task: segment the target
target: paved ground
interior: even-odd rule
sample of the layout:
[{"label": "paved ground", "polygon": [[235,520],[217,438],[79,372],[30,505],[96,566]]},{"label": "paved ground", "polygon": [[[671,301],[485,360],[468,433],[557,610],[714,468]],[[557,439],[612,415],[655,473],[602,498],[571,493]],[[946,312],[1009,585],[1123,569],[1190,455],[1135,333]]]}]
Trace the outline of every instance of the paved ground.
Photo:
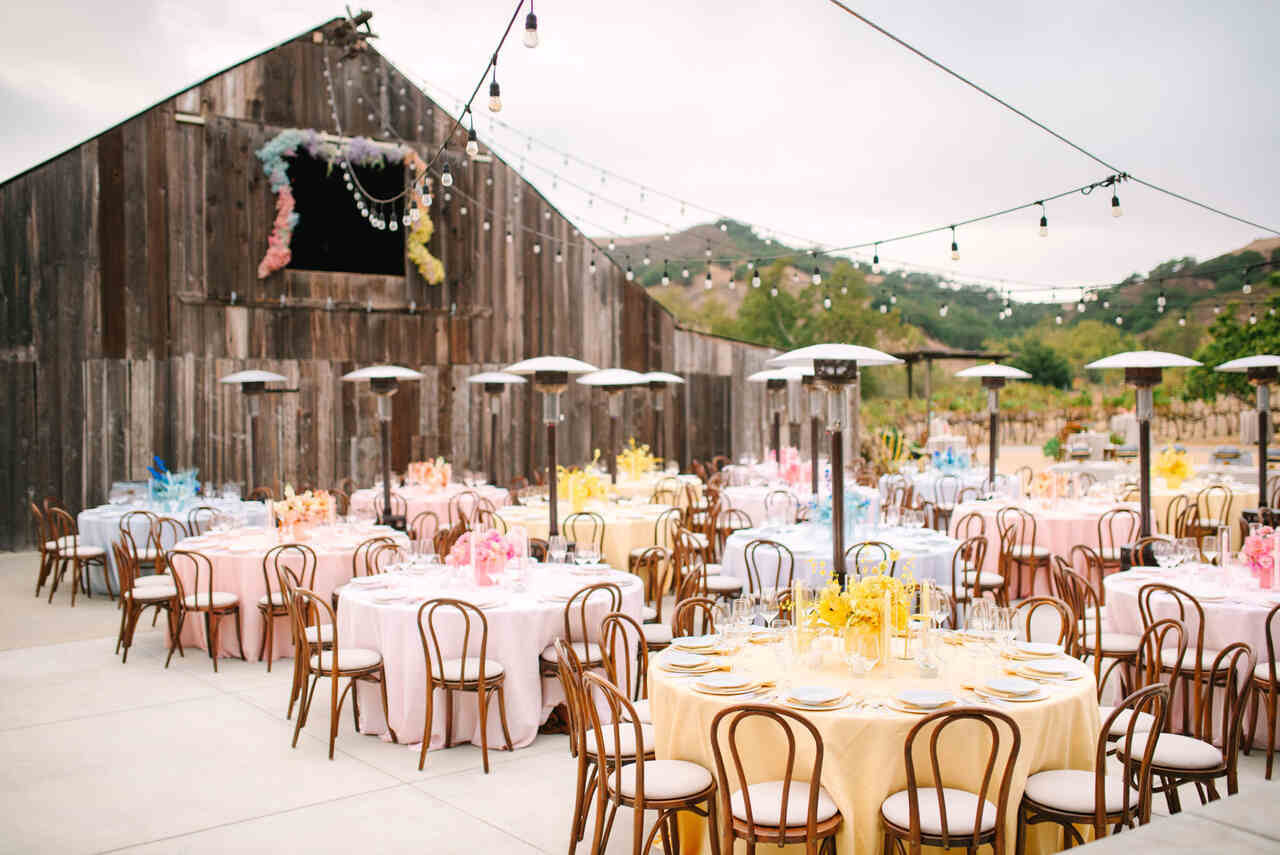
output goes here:
[{"label": "paved ground", "polygon": [[[496,751],[491,775],[481,773],[479,750],[466,746],[431,754],[426,772],[417,771],[414,751],[353,733],[350,715],[344,716],[335,761],[326,757],[327,716],[319,703],[297,750],[288,747],[293,725],[285,720],[289,670],[224,659],[218,674],[198,651],[164,669],[161,633],[140,633],[127,665],[112,654],[119,612],[102,599],[78,603],[73,611],[61,592],[52,606],[31,596],[37,557],[29,553],[0,555],[0,849],[0,853],[181,852],[359,853],[373,851],[532,853],[566,853],[574,771],[563,736],[545,736],[513,755]],[[1244,791],[1264,787],[1258,754],[1242,761]],[[615,833],[610,852],[629,851],[625,834]],[[1280,845],[1262,836],[1246,838],[1260,849]],[[1195,846],[1209,852],[1214,838],[1207,830]],[[620,830],[631,821],[620,815]]]}]

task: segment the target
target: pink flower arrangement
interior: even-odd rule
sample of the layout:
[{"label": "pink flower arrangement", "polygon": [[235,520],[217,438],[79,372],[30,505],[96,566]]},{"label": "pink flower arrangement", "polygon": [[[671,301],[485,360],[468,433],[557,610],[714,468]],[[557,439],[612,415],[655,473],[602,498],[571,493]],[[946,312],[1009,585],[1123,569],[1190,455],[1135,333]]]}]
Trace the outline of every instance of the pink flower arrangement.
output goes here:
[{"label": "pink flower arrangement", "polygon": [[438,457],[433,460],[421,461],[409,463],[406,478],[407,482],[412,485],[423,485],[436,489],[444,489],[451,480],[451,465],[447,463],[443,457]]},{"label": "pink flower arrangement", "polygon": [[[444,560],[447,565],[458,567],[472,565],[476,583],[481,586],[494,584],[493,574],[499,572],[505,568],[507,562],[517,557],[517,551],[512,542],[495,530],[491,529],[483,533],[465,532],[459,537]],[[474,537],[474,551],[472,543]]]},{"label": "pink flower arrangement", "polygon": [[1278,581],[1272,578],[1275,567],[1277,540],[1276,530],[1269,526],[1262,526],[1253,534],[1246,537],[1243,547],[1242,554],[1252,571],[1264,588],[1269,588]]}]

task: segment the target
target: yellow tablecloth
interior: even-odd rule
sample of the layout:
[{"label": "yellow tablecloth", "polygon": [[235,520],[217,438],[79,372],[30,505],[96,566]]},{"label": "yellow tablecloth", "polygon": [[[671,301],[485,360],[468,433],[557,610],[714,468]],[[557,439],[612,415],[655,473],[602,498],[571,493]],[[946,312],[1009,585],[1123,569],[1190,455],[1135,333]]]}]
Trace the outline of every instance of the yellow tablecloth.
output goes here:
[{"label": "yellow tablecloth", "polygon": [[[657,519],[662,512],[670,510],[672,506],[651,504],[637,505],[606,505],[591,502],[586,509],[601,514],[605,522],[603,560],[616,569],[627,571],[631,549],[656,545],[655,528]],[[549,515],[547,504],[500,508],[497,513],[508,526],[523,526],[531,537],[546,539],[548,535]],[[559,501],[558,506],[562,528],[565,518],[573,511],[568,501]]]},{"label": "yellow tablecloth", "polygon": [[[678,479],[682,486],[691,488],[696,498],[702,499],[702,481],[696,475],[669,475],[665,473],[649,473],[634,479],[619,471],[617,483],[610,488],[617,496],[624,499],[648,501],[659,483],[667,479]],[[687,503],[687,496],[681,495],[678,502],[679,507],[684,507]]]},{"label": "yellow tablecloth", "polygon": [[[907,734],[920,717],[888,710],[862,711],[805,712],[825,741],[822,783],[840,809],[844,820],[837,838],[837,851],[843,855],[878,855],[883,834],[879,811],[884,798],[906,787],[903,748]],[[1027,776],[1038,771],[1067,768],[1091,770],[1101,724],[1091,672],[1072,684],[1045,686],[1050,698],[1039,702],[1006,704],[999,708],[1016,720],[1021,732],[1021,748],[1012,776],[1007,844],[1011,852],[1015,841],[1015,807],[1019,804]],[[659,656],[650,669],[650,695],[658,758],[696,762],[714,773],[715,765],[709,738],[712,717],[720,710],[742,700],[698,693],[687,678],[671,674],[658,666]],[[974,702],[963,686],[997,675],[997,663],[965,648],[947,646],[941,679],[920,679],[915,662],[892,660],[865,678],[852,678],[833,652],[828,654],[821,668],[803,667],[788,670],[793,685],[838,686],[849,689],[856,697],[889,697],[906,688],[951,689],[965,704]],[[967,724],[953,726],[944,735],[939,756],[947,785],[977,790],[989,748],[984,736],[965,740],[959,729]],[[777,730],[762,729],[760,739],[745,733],[737,740],[751,781],[776,780],[782,776],[788,750]],[[781,671],[770,645],[748,645],[742,654],[728,659],[735,668],[775,680]],[[694,855],[705,850],[705,821],[684,812],[681,819],[682,851]],[[1060,849],[1060,832],[1047,824],[1028,828],[1028,853],[1048,853]],[[928,738],[917,738],[916,768],[921,786],[931,782],[927,756]],[[812,751],[806,747],[797,757],[797,775],[806,778],[812,765]],[[797,745],[806,745],[808,736],[800,736]]]},{"label": "yellow tablecloth", "polygon": [[[1166,512],[1169,504],[1177,495],[1187,495],[1190,499],[1195,500],[1198,492],[1210,484],[1197,480],[1184,481],[1175,491],[1166,487],[1162,478],[1155,476],[1152,482],[1151,493],[1153,524],[1158,531],[1166,531]],[[1225,523],[1231,528],[1232,550],[1239,550],[1242,545],[1239,522],[1244,509],[1257,509],[1258,505],[1257,487],[1237,482],[1229,482],[1224,484],[1232,493],[1232,504]],[[1202,519],[1217,512],[1217,500],[1212,511],[1202,499],[1199,510]]]}]

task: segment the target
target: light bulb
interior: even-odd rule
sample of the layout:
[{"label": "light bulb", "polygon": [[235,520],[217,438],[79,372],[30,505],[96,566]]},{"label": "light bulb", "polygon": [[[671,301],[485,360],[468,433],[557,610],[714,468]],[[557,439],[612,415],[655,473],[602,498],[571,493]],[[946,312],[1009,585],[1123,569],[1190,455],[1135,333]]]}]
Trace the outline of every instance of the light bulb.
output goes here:
[{"label": "light bulb", "polygon": [[841,296],[842,295],[846,295],[848,294],[848,290],[847,286],[842,285],[840,289]]},{"label": "light bulb", "polygon": [[1060,325],[1064,322],[1061,314],[1055,315],[1055,324]]},{"label": "light bulb", "polygon": [[1161,307],[1165,306],[1167,302],[1165,292],[1161,291],[1157,299],[1157,305]]},{"label": "light bulb", "polygon": [[486,219],[483,223],[483,230],[487,232],[491,229],[491,223]]},{"label": "light bulb", "polygon": [[755,262],[751,260],[750,259],[747,263],[747,267],[749,271],[754,270],[755,266]]},{"label": "light bulb", "polygon": [[1242,293],[1247,294],[1245,295],[1251,294],[1252,290],[1252,285],[1246,282],[1242,287]]},{"label": "light bulb", "polygon": [[642,259],[642,264],[645,266],[649,266],[651,262],[650,256],[646,254]]},{"label": "light bulb", "polygon": [[506,242],[510,243],[513,242],[513,235],[511,231],[507,229],[505,236]]},{"label": "light bulb", "polygon": [[1076,307],[1078,312],[1082,313],[1086,310],[1086,306],[1083,300],[1078,303]]},{"label": "light bulb", "polygon": [[1115,319],[1115,322],[1118,327],[1119,326],[1123,325],[1123,317],[1118,315]]},{"label": "light bulb", "polygon": [[1111,212],[1113,217],[1118,218],[1123,215],[1123,210],[1118,199],[1117,195],[1113,194],[1111,205]]},{"label": "light bulb", "polygon": [[1216,304],[1215,303],[1212,310],[1214,315],[1218,315],[1221,311],[1221,306]]},{"label": "light bulb", "polygon": [[712,277],[710,271],[708,271],[705,278],[704,289],[709,290],[713,287]]},{"label": "light bulb", "polygon": [[778,288],[774,287],[770,289],[770,295],[774,297],[778,296]]},{"label": "light bulb", "polygon": [[1103,309],[1109,309],[1111,304],[1109,300],[1104,300],[1103,303]]},{"label": "light bulb", "polygon": [[1257,321],[1257,317],[1255,313],[1251,310],[1248,321],[1250,325],[1256,325]]},{"label": "light bulb", "polygon": [[682,277],[687,280],[690,278],[690,271],[687,266],[682,269]]},{"label": "light bulb", "polygon": [[890,298],[890,304],[896,305],[897,300],[896,295],[891,295]]},{"label": "light bulb", "polygon": [[945,303],[939,308],[939,315],[945,318],[949,311],[949,305]]},{"label": "light bulb", "polygon": [[661,283],[664,287],[670,284],[670,278],[667,272],[665,270],[662,276]]},{"label": "light bulb", "polygon": [[709,243],[704,251],[706,258],[710,258],[712,254],[711,248]]},{"label": "light bulb", "polygon": [[726,232],[727,230],[727,224],[722,222],[719,227],[722,232]]},{"label": "light bulb", "polygon": [[818,267],[815,266],[812,276],[812,280],[811,280],[814,285],[821,285],[822,278]]},{"label": "light bulb", "polygon": [[1180,317],[1177,324],[1181,327],[1185,327],[1187,322],[1185,315]]},{"label": "light bulb", "polygon": [[535,242],[533,249],[534,254],[541,254],[541,246],[540,242]]},{"label": "light bulb", "polygon": [[753,275],[751,282],[753,288],[759,288],[761,285],[761,278],[758,273]]},{"label": "light bulb", "polygon": [[882,303],[879,308],[880,314],[887,314],[888,310],[888,305]]},{"label": "light bulb", "polygon": [[608,243],[608,247],[609,251],[614,251],[616,247],[616,242],[611,238]]},{"label": "light bulb", "polygon": [[502,108],[502,100],[500,94],[500,87],[496,79],[491,82],[489,89],[488,109],[494,113],[500,112]]},{"label": "light bulb", "polygon": [[465,204],[460,207],[460,215],[465,216],[468,214],[468,208]]},{"label": "light bulb", "polygon": [[556,249],[554,260],[557,263],[561,263],[563,260],[563,256],[561,250],[558,248]]},{"label": "light bulb", "polygon": [[951,259],[954,261],[958,261],[960,257],[957,243],[954,240],[951,245]]},{"label": "light bulb", "polygon": [[523,44],[528,48],[536,48],[539,44],[539,36],[537,26],[537,16],[531,11],[526,17],[523,38]]},{"label": "light bulb", "polygon": [[629,264],[625,271],[626,281],[634,281],[634,274],[632,269]]},{"label": "light bulb", "polygon": [[736,280],[731,273],[731,277],[729,281],[728,286],[729,290],[736,290]]},{"label": "light bulb", "polygon": [[442,167],[441,180],[442,186],[449,187],[453,185],[454,180],[448,165],[446,162]]},{"label": "light bulb", "polygon": [[826,297],[823,301],[824,310],[825,309],[829,310],[832,306],[832,301],[830,297]]},{"label": "light bulb", "polygon": [[466,144],[466,152],[469,156],[474,157],[478,156],[479,152],[478,140],[474,128],[468,130],[468,140]]},{"label": "light bulb", "polygon": [[664,241],[669,242],[671,238],[671,237],[670,233],[664,233],[663,238]]},{"label": "light bulb", "polygon": [[876,274],[880,274],[880,260],[878,254],[878,244],[874,253],[872,263],[872,272]]},{"label": "light bulb", "polygon": [[394,218],[389,221],[389,229],[392,231],[398,231],[398,223]]},{"label": "light bulb", "polygon": [[597,267],[595,260],[593,255],[589,263],[589,273],[594,275],[596,273]]},{"label": "light bulb", "polygon": [[1039,227],[1039,236],[1043,237],[1047,237],[1048,231],[1047,216],[1041,215]]}]

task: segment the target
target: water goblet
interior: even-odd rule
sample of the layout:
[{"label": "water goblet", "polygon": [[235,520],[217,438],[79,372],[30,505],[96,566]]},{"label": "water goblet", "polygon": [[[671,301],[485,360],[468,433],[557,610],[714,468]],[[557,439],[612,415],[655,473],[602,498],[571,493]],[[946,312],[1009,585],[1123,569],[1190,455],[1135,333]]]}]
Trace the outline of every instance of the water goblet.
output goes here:
[{"label": "water goblet", "polygon": [[1163,538],[1151,543],[1152,554],[1158,566],[1164,569],[1169,569],[1179,564],[1178,551],[1178,545],[1170,538]]},{"label": "water goblet", "polygon": [[764,588],[759,596],[759,613],[764,618],[766,626],[772,626],[778,615],[780,609],[778,597],[778,592],[776,588]]},{"label": "water goblet", "polygon": [[567,552],[567,539],[562,535],[554,535],[548,538],[548,557],[551,564],[564,564]]}]

